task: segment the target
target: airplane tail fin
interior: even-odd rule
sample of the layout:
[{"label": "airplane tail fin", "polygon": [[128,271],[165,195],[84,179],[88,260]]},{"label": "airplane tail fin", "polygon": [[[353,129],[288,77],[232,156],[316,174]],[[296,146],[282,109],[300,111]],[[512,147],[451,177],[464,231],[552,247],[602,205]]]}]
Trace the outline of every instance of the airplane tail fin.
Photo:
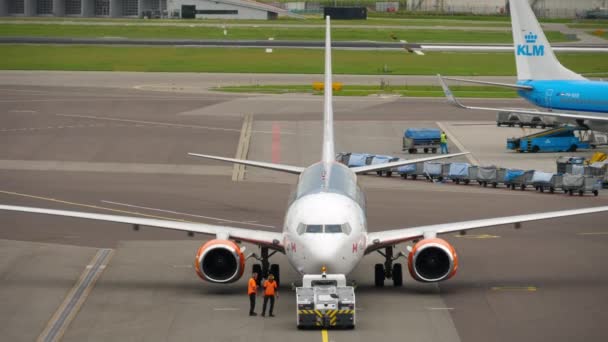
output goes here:
[{"label": "airplane tail fin", "polygon": [[330,17],[326,16],[326,29],[325,52],[325,68],[324,91],[324,109],[323,132],[322,162],[329,163],[335,161],[334,133],[333,122],[333,106],[332,99],[333,93],[331,45],[331,38]]},{"label": "airplane tail fin", "polygon": [[540,25],[529,4],[528,0],[510,0],[510,6],[511,18],[517,70],[518,80],[522,81],[529,80],[582,80],[586,78],[564,67],[557,59]]}]

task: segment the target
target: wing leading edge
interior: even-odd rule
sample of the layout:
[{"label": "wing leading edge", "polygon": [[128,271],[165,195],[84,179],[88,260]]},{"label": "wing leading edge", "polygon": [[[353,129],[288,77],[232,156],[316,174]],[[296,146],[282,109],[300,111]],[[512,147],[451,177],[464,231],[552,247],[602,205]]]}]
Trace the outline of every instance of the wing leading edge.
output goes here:
[{"label": "wing leading edge", "polygon": [[283,250],[282,241],[283,237],[281,233],[232,227],[190,222],[177,221],[147,218],[124,216],[92,213],[86,212],[72,211],[8,205],[0,205],[0,210],[19,212],[33,213],[76,218],[129,224],[196,233],[215,236],[221,239],[230,239],[243,241],[266,246],[282,251]]},{"label": "wing leading edge", "polygon": [[444,234],[452,232],[457,232],[502,225],[513,224],[564,217],[604,212],[608,211],[608,206],[599,207],[557,211],[541,213],[529,214],[486,219],[431,225],[369,233],[368,236],[368,243],[366,249],[366,254],[380,248],[424,237],[432,237],[439,234]]}]

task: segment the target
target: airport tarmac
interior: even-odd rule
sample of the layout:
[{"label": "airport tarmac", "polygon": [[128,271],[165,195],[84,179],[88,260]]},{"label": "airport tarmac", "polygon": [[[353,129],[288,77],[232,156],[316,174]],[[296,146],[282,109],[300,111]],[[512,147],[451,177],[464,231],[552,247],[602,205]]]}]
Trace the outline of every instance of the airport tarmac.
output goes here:
[{"label": "airport tarmac", "polygon": [[[66,341],[144,340],[149,341],[185,340],[226,341],[310,340],[345,341],[391,340],[442,341],[546,341],[605,340],[608,275],[603,271],[608,253],[608,231],[602,214],[524,224],[521,230],[505,227],[475,231],[465,236],[445,236],[458,250],[461,268],[455,278],[437,285],[416,283],[407,275],[404,288],[373,288],[373,264],[382,260],[375,254],[368,256],[349,277],[357,282],[357,329],[350,331],[298,331],[295,326],[295,295],[288,284],[299,278],[280,254],[271,260],[281,265],[282,285],[275,318],[247,317],[246,276],[234,284],[222,286],[201,282],[191,268],[196,248],[208,238],[144,227],[138,233],[126,225],[13,213],[0,213],[0,303],[0,330],[14,342],[61,336]],[[52,86],[52,80],[40,80],[41,85],[16,85],[0,80],[0,203],[111,213],[135,214],[280,231],[283,216],[295,177],[247,168],[236,180],[233,166],[186,156],[187,152],[206,153],[306,165],[320,153],[321,97],[200,94],[103,87],[91,82],[82,87]],[[504,137],[519,133],[517,129],[497,128],[487,113],[457,110],[436,99],[378,98],[337,98],[335,102],[338,150],[401,155],[400,146],[404,127],[443,127],[449,132],[451,151],[470,150],[480,163],[499,163],[506,166],[537,167],[552,171],[557,154],[517,154],[504,151]],[[371,176],[360,177],[367,194],[369,231],[544,211],[606,205],[607,195],[576,197],[408,180]],[[468,100],[473,104],[521,107],[525,103],[515,100]]]}]

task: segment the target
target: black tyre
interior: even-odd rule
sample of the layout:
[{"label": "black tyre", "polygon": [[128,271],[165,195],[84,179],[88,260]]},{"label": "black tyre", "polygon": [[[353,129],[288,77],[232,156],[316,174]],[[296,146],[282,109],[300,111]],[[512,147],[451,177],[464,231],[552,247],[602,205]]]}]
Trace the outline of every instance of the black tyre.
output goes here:
[{"label": "black tyre", "polygon": [[412,179],[415,180],[417,179],[417,175],[412,175]]},{"label": "black tyre", "polygon": [[377,175],[381,177],[383,174],[383,173],[384,172],[380,171],[375,172],[377,173]]},{"label": "black tyre", "polygon": [[578,145],[574,144],[568,149],[568,152],[576,152],[577,150],[577,146]]},{"label": "black tyre", "polygon": [[492,186],[493,188],[497,188],[498,183],[494,182],[493,184],[492,182]]},{"label": "black tyre", "polygon": [[521,128],[525,127],[524,126],[524,123],[520,123],[519,126]]},{"label": "black tyre", "polygon": [[526,187],[525,185],[521,185],[520,188],[521,191],[523,191],[527,188]]},{"label": "black tyre", "polygon": [[583,196],[584,195],[584,191],[583,190],[579,190],[579,196]]},{"label": "black tyre", "polygon": [[399,287],[403,286],[403,278],[402,265],[399,263],[395,263],[393,266],[392,276],[393,278],[393,283],[394,287]]},{"label": "black tyre", "polygon": [[384,285],[385,275],[384,268],[383,264],[375,264],[374,272],[375,278],[375,286],[378,287],[383,287]]},{"label": "black tyre", "polygon": [[460,184],[460,180],[458,179],[457,179],[453,181],[457,184]]},{"label": "black tyre", "polygon": [[555,188],[551,187],[549,190],[549,191],[552,195],[555,191]]},{"label": "black tyre", "polygon": [[574,190],[569,190],[568,192],[569,196],[572,196],[574,192],[572,191]]},{"label": "black tyre", "polygon": [[424,148],[423,150],[425,154],[428,153],[429,149],[428,148]]},{"label": "black tyre", "polygon": [[464,181],[465,186],[466,185],[470,184],[470,179],[469,181],[468,179]]},{"label": "black tyre", "polygon": [[501,123],[497,122],[497,127],[501,127]]},{"label": "black tyre", "polygon": [[593,193],[594,196],[598,196],[599,194],[600,193],[596,190],[594,190]]},{"label": "black tyre", "polygon": [[407,179],[407,175],[405,174],[401,174],[400,176],[402,177],[400,178]]},{"label": "black tyre", "polygon": [[437,153],[437,148],[432,148],[432,153],[435,153],[433,154]]},{"label": "black tyre", "polygon": [[515,184],[511,184],[510,186],[511,190],[515,190]]},{"label": "black tyre", "polygon": [[544,124],[542,124],[541,127],[543,129],[545,129],[547,126]]},{"label": "black tyre", "polygon": [[278,286],[280,286],[281,282],[280,281],[280,266],[277,264],[271,264],[269,272],[269,274],[275,275],[274,276]]},{"label": "black tyre", "polygon": [[544,191],[544,187],[539,187],[539,190],[542,194]]},{"label": "black tyre", "polygon": [[392,177],[392,171],[386,171],[386,177]]},{"label": "black tyre", "polygon": [[539,146],[535,145],[534,145],[532,149],[533,154],[534,153],[538,153],[540,150]]},{"label": "black tyre", "polygon": [[257,279],[256,280],[257,284],[260,285],[262,277],[262,268],[261,264],[253,264],[252,267],[252,273],[257,273],[258,275]]}]

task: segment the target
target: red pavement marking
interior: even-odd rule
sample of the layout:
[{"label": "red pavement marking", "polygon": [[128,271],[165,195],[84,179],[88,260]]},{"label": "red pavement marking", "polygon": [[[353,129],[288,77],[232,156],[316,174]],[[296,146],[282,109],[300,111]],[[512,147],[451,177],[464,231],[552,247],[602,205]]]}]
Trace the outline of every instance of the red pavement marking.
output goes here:
[{"label": "red pavement marking", "polygon": [[271,145],[272,153],[272,162],[275,163],[280,163],[281,156],[280,141],[281,137],[280,130],[281,129],[279,124],[275,122],[275,123],[272,124],[272,147]]}]

